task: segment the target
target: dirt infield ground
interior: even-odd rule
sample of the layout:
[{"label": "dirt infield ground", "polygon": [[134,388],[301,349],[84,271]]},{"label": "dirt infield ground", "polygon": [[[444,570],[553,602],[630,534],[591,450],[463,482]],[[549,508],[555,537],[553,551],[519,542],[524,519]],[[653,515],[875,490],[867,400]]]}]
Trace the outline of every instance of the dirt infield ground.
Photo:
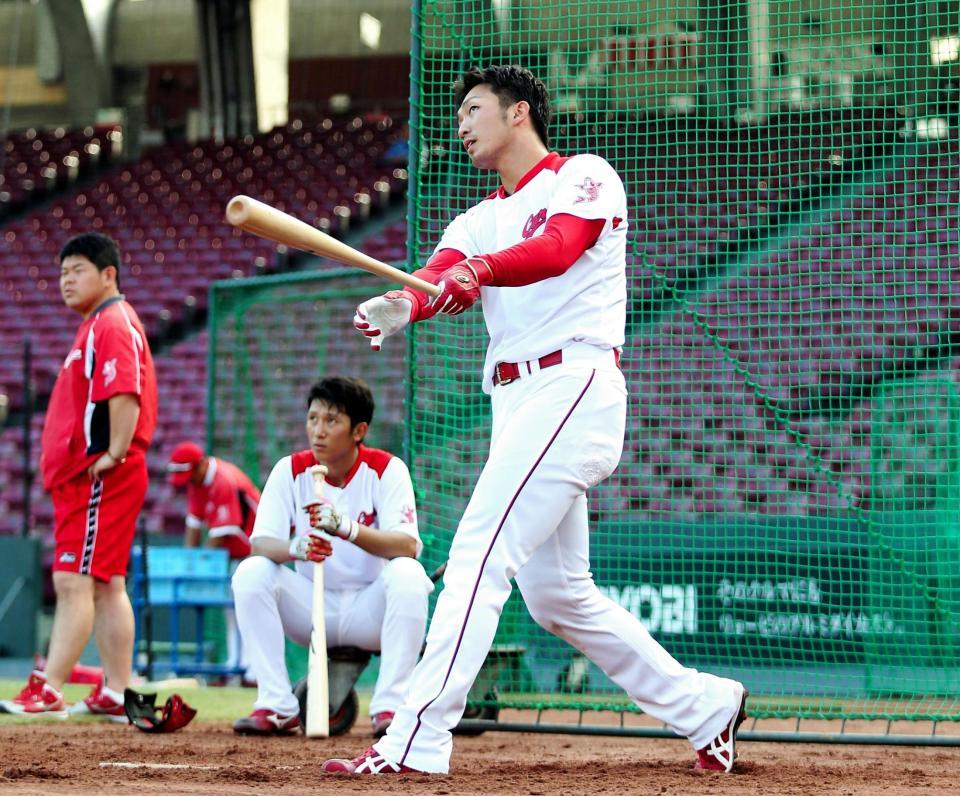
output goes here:
[{"label": "dirt infield ground", "polygon": [[235,737],[227,724],[193,724],[177,734],[152,736],[130,727],[87,722],[0,725],[0,791],[4,794],[95,794],[99,796],[150,794],[326,794],[400,792],[441,796],[508,793],[535,796],[565,796],[609,794],[838,794],[955,794],[960,749],[942,748],[741,743],[738,770],[733,776],[692,771],[690,748],[682,741],[489,732],[479,737],[457,739],[452,775],[344,778],[318,774],[318,764],[327,757],[357,754],[371,742],[368,735],[356,729],[349,735],[324,741],[308,741],[303,737],[256,739]]}]

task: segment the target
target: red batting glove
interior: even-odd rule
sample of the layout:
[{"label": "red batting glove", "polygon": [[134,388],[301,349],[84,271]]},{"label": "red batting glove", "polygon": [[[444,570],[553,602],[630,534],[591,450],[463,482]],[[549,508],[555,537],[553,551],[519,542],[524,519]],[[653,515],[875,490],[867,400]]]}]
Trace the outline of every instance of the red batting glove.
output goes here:
[{"label": "red batting glove", "polygon": [[317,563],[321,563],[334,552],[330,540],[321,535],[313,534],[309,534],[308,538],[310,543],[307,555],[308,560]]},{"label": "red batting glove", "polygon": [[290,560],[310,561],[316,563],[321,563],[334,552],[329,539],[319,534],[311,533],[295,537],[290,541],[289,552]]},{"label": "red batting glove", "polygon": [[440,292],[431,302],[430,306],[437,312],[449,315],[458,315],[474,304],[480,297],[480,287],[491,283],[494,277],[493,272],[488,263],[481,257],[469,257],[442,272],[438,285]]}]

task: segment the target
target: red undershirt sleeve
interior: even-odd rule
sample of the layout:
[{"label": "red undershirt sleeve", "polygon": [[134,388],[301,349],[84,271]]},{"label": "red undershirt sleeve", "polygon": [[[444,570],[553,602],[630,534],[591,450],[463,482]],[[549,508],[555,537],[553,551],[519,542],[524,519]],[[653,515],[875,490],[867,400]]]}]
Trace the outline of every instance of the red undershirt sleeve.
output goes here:
[{"label": "red undershirt sleeve", "polygon": [[585,219],[567,214],[556,214],[549,219],[542,234],[495,253],[482,255],[492,269],[494,277],[490,284],[494,286],[523,286],[563,274],[591,247],[596,243],[605,223],[605,219]]},{"label": "red undershirt sleeve", "polygon": [[[542,234],[495,253],[482,255],[483,259],[489,264],[494,276],[489,284],[502,287],[527,285],[563,274],[597,241],[605,223],[605,219],[585,219],[567,214],[557,214],[548,221]],[[424,266],[413,274],[436,285],[444,271],[465,259],[467,255],[455,249],[441,249]],[[436,313],[430,306],[430,296],[407,287],[402,291],[414,303],[410,321],[426,320]]]}]

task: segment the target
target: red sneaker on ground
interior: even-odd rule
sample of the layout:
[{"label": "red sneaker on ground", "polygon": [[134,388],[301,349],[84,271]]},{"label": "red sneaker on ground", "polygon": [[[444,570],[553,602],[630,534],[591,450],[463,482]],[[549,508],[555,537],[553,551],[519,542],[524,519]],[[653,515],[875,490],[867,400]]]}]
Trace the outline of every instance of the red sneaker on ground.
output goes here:
[{"label": "red sneaker on ground", "polygon": [[740,726],[747,716],[745,708],[748,692],[744,688],[739,706],[728,724],[721,733],[706,746],[697,751],[697,759],[694,769],[720,771],[728,773],[733,770],[737,756],[735,747],[736,743],[736,736]]},{"label": "red sneaker on ground", "polygon": [[55,718],[66,719],[68,715],[62,694],[48,684],[45,675],[39,671],[33,671],[27,684],[18,695],[11,700],[0,701],[0,711],[23,716],[42,718]]},{"label": "red sneaker on ground", "polygon": [[297,732],[301,728],[299,714],[286,715],[267,709],[256,709],[249,716],[239,719],[233,725],[234,732],[243,735],[259,735],[263,736],[276,735],[289,735]]},{"label": "red sneaker on ground", "polygon": [[320,769],[326,773],[341,774],[388,774],[423,773],[406,766],[389,762],[371,746],[361,755],[353,759],[331,759],[324,762]]},{"label": "red sneaker on ground", "polygon": [[103,684],[98,684],[85,699],[72,705],[69,709],[70,715],[90,715],[99,716],[111,721],[119,723],[129,723],[122,701],[117,700],[103,692]]},{"label": "red sneaker on ground", "polygon": [[393,720],[395,715],[394,711],[382,711],[373,715],[371,720],[372,724],[372,734],[375,739],[379,739],[385,735]]}]

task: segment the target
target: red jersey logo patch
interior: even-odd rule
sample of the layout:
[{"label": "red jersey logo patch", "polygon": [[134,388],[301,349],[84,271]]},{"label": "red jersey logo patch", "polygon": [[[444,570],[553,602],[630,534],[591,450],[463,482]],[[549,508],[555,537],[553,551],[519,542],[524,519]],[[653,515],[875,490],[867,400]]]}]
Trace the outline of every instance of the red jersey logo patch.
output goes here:
[{"label": "red jersey logo patch", "polygon": [[373,510],[371,513],[361,512],[356,520],[361,524],[371,528],[377,517],[377,511]]},{"label": "red jersey logo patch", "polygon": [[538,229],[546,223],[546,207],[535,213],[530,215],[525,224],[523,229],[522,236],[525,240],[533,236]]},{"label": "red jersey logo patch", "polygon": [[102,373],[104,380],[104,387],[108,386],[117,378],[117,358],[113,358],[105,362],[102,369]]},{"label": "red jersey logo patch", "polygon": [[597,200],[602,183],[592,180],[592,178],[586,177],[581,185],[575,186],[584,194],[576,198],[575,203],[592,202]]}]

